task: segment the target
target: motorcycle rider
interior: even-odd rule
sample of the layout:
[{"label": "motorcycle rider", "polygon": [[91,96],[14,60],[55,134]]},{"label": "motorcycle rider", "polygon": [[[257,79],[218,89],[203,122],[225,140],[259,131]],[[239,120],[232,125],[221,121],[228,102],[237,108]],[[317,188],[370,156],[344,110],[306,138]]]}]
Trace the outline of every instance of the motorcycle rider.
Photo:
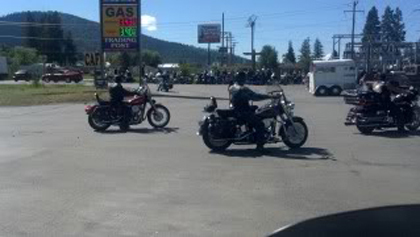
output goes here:
[{"label": "motorcycle rider", "polygon": [[381,94],[381,101],[386,108],[390,111],[391,115],[395,118],[398,129],[398,131],[403,132],[405,131],[404,124],[404,116],[402,112],[398,106],[392,101],[392,96],[406,92],[405,90],[399,87],[399,82],[395,80],[391,79],[392,80],[387,80],[386,74],[377,74],[376,77],[380,79],[374,83],[373,87],[374,91],[375,91]]},{"label": "motorcycle rider", "polygon": [[121,83],[122,83],[124,77],[124,73],[120,72],[114,79],[114,84],[109,88],[111,106],[117,111],[117,115],[122,116],[121,120],[121,124],[120,126],[123,131],[127,131],[129,129],[130,111],[128,107],[124,102],[124,98],[126,97],[135,95],[135,93],[127,90],[123,87]]},{"label": "motorcycle rider", "polygon": [[246,76],[245,72],[239,72],[236,77],[236,83],[229,87],[229,91],[231,95],[231,104],[235,112],[236,116],[246,122],[255,129],[257,148],[256,148],[259,152],[264,150],[265,139],[264,132],[265,128],[263,123],[260,118],[256,116],[255,111],[250,105],[250,101],[260,101],[269,99],[274,98],[271,96],[257,93],[245,86]]}]

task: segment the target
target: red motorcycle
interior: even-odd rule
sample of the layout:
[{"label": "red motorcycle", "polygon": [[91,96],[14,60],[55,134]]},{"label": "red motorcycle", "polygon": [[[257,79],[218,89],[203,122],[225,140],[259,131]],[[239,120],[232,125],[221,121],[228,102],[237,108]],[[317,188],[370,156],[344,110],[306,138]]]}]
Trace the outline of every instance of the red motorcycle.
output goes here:
[{"label": "red motorcycle", "polygon": [[[170,112],[165,106],[156,103],[156,101],[152,99],[150,88],[146,84],[136,90],[134,97],[125,102],[130,111],[129,125],[139,125],[147,119],[150,125],[155,128],[163,128],[167,126],[170,120]],[[98,104],[86,106],[84,111],[87,113],[89,125],[96,131],[100,131],[101,132],[106,130],[111,126],[118,126],[123,130],[122,122],[123,118],[122,113],[112,106],[110,102],[101,99],[98,94],[95,94]]]}]

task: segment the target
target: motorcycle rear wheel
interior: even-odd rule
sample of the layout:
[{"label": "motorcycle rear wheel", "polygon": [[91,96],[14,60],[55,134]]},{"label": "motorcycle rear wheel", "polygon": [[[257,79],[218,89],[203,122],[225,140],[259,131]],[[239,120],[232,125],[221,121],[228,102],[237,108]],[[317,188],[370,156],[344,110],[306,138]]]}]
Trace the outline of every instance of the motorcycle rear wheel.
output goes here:
[{"label": "motorcycle rear wheel", "polygon": [[101,132],[105,131],[112,125],[102,123],[96,118],[95,117],[96,112],[95,112],[90,115],[89,114],[88,121],[89,125],[96,131]]},{"label": "motorcycle rear wheel", "polygon": [[413,118],[411,123],[406,125],[405,127],[409,130],[414,132],[417,131],[420,126],[420,109],[417,108],[414,112]]},{"label": "motorcycle rear wheel", "polygon": [[221,141],[217,141],[213,139],[209,133],[208,128],[205,128],[203,132],[203,141],[208,148],[213,151],[218,152],[222,152],[224,151],[231,146],[232,142],[228,141],[230,140]]},{"label": "motorcycle rear wheel", "polygon": [[371,127],[363,127],[357,124],[356,125],[356,126],[360,133],[365,134],[363,135],[368,135],[372,133],[373,132],[375,128]]}]

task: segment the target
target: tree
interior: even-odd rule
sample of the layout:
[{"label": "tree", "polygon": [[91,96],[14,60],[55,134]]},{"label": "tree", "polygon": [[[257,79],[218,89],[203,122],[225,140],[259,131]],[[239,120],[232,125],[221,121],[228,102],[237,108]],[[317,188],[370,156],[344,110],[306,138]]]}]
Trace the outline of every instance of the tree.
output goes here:
[{"label": "tree", "polygon": [[119,63],[120,67],[125,68],[123,69],[128,69],[131,65],[132,67],[132,58],[130,54],[126,52],[123,52],[119,54]]},{"label": "tree", "polygon": [[365,43],[370,43],[380,41],[381,37],[381,23],[379,19],[379,16],[378,11],[376,7],[372,7],[368,14],[366,22],[363,31],[363,35],[362,42]]},{"label": "tree", "polygon": [[157,67],[160,63],[161,65],[162,61],[161,57],[159,53],[155,51],[154,51],[147,50],[142,53],[143,62],[147,65],[153,67]]},{"label": "tree", "polygon": [[28,24],[26,28],[25,29],[25,36],[27,37],[25,43],[26,46],[31,48],[38,49],[39,46],[37,37],[39,37],[39,30],[36,24],[38,24],[37,23],[33,15],[29,10],[26,14],[26,21]]},{"label": "tree", "polygon": [[261,53],[259,59],[259,63],[261,67],[269,69],[276,69],[278,66],[278,53],[274,47],[267,45],[266,45],[262,48]]},{"label": "tree", "polygon": [[9,49],[6,53],[6,55],[9,60],[10,66],[9,68],[11,72],[15,72],[16,71],[22,66],[28,66],[32,64],[40,62],[40,58],[39,58],[37,50],[32,48],[20,47],[16,47]]},{"label": "tree", "polygon": [[387,42],[392,42],[394,39],[394,26],[393,28],[394,20],[394,12],[391,8],[390,6],[387,6],[385,10],[383,17],[382,15],[381,30],[381,37],[382,41]]},{"label": "tree", "polygon": [[393,36],[393,40],[396,42],[401,42],[405,41],[406,32],[405,29],[405,25],[403,21],[403,18],[402,11],[397,7],[394,14],[393,19],[393,31],[394,29]]},{"label": "tree", "polygon": [[284,56],[283,62],[286,63],[291,63],[295,64],[296,62],[296,58],[292,42],[293,41],[289,41],[289,44],[288,51]]},{"label": "tree", "polygon": [[74,43],[71,32],[68,32],[67,35],[64,45],[64,55],[66,64],[74,65],[77,61],[77,56],[76,58],[77,53],[77,49],[75,44]]},{"label": "tree", "polygon": [[56,62],[62,65],[65,60],[63,49],[64,49],[64,35],[63,30],[61,25],[62,23],[61,18],[58,12],[52,12],[54,13],[49,13],[47,18],[48,20],[49,25],[45,26],[47,27],[46,33],[47,31],[48,45],[48,50],[47,54],[48,58],[48,61],[52,62]]},{"label": "tree", "polygon": [[314,46],[314,50],[312,58],[315,59],[320,59],[324,57],[323,45],[322,45],[321,41],[317,38],[315,41]]},{"label": "tree", "polygon": [[311,54],[310,38],[308,37],[303,41],[302,46],[300,50],[299,63],[304,70],[305,72],[309,72],[310,65],[312,61]]}]

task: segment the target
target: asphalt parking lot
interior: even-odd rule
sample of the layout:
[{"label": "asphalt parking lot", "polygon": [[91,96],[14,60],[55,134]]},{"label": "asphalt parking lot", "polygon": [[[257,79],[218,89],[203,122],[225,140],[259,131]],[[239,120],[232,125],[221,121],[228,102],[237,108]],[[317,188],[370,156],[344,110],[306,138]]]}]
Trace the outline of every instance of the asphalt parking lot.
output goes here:
[{"label": "asphalt parking lot", "polygon": [[[282,144],[269,146],[270,154],[261,157],[250,147],[233,147],[224,154],[210,153],[196,134],[197,123],[202,117],[202,108],[209,102],[204,100],[165,98],[155,98],[171,110],[172,119],[167,129],[160,131],[154,130],[147,124],[141,124],[125,135],[115,128],[106,133],[95,133],[89,127],[83,104],[71,104],[30,107],[0,107],[0,236],[263,236],[282,226],[313,217],[350,210],[398,204],[416,204],[420,202],[420,132],[402,136],[393,130],[384,130],[369,136],[362,136],[355,128],[343,126],[343,122],[349,107],[343,103],[342,98],[315,98],[308,94],[301,85],[285,87],[287,95],[296,103],[296,114],[306,119],[310,132],[308,142],[303,149],[290,151]],[[226,96],[226,88],[222,86],[176,86],[174,95],[182,93],[190,94]]]}]

